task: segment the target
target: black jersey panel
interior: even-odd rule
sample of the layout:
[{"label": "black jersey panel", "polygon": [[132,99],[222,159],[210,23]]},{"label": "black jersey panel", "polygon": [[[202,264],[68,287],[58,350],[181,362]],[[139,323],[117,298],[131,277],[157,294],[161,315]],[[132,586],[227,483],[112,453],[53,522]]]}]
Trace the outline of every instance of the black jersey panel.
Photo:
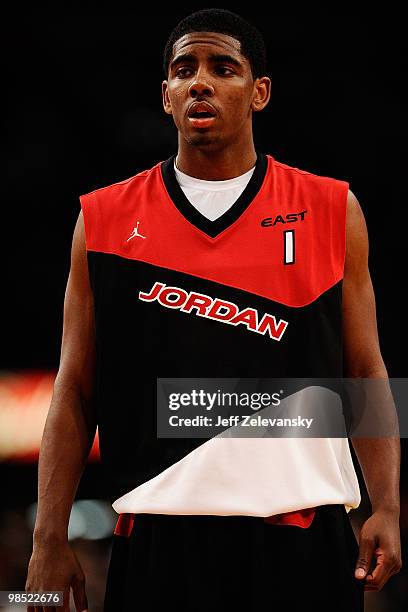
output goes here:
[{"label": "black jersey panel", "polygon": [[[300,308],[288,307],[248,292],[179,272],[110,254],[88,251],[88,261],[91,283],[94,294],[97,347],[96,382],[96,398],[101,455],[107,472],[109,494],[112,500],[152,478],[203,443],[206,439],[158,439],[156,431],[156,382],[158,377],[341,377],[341,281],[310,304]],[[249,308],[257,312],[259,321],[265,313],[288,323],[280,340],[275,340],[268,335],[251,331],[245,324],[233,325],[196,314],[196,309],[189,312],[163,306],[158,300],[144,301],[139,298],[139,291],[147,296],[157,282],[189,293],[193,292],[234,304],[241,312]]]}]

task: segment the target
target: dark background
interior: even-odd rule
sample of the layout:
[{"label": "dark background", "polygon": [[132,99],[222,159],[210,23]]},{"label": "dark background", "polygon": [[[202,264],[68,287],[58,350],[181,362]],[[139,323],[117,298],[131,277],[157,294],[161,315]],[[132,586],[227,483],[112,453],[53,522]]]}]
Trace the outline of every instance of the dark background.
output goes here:
[{"label": "dark background", "polygon": [[[177,149],[176,129],[161,107],[162,51],[169,32],[180,19],[203,6],[158,8],[152,5],[151,11],[84,6],[80,9],[66,6],[18,7],[6,27],[7,46],[3,76],[7,84],[8,108],[7,178],[2,210],[3,287],[1,305],[3,310],[0,361],[0,370],[57,369],[59,360],[64,294],[69,268],[72,233],[80,209],[78,195],[128,177],[170,156]],[[379,337],[389,377],[406,377],[406,306],[403,299],[406,282],[405,230],[406,200],[406,97],[403,85],[406,78],[407,51],[403,17],[390,11],[358,16],[351,12],[272,12],[260,7],[239,13],[258,27],[266,39],[273,96],[268,108],[254,118],[256,147],[283,162],[314,173],[347,180],[365,212],[370,241],[370,269],[376,294]],[[20,513],[36,497],[36,466],[1,465],[0,473],[9,490],[4,508]],[[393,578],[383,594],[369,596],[370,610],[402,611],[407,583],[402,574]],[[78,495],[105,497],[97,465],[88,469]],[[402,490],[405,501],[403,532],[408,532],[406,447],[403,440]],[[366,498],[358,512],[369,516]]]}]

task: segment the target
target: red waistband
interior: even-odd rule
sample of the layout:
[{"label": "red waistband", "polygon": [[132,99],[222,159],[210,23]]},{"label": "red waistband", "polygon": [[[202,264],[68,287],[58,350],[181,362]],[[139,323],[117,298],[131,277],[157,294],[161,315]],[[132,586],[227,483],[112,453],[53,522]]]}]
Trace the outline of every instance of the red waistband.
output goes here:
[{"label": "red waistband", "polygon": [[307,508],[296,511],[269,516],[264,518],[264,521],[269,524],[280,525],[294,525],[302,528],[306,528],[310,527],[314,517],[316,508]]},{"label": "red waistband", "polygon": [[129,537],[131,533],[133,527],[135,514],[128,514],[124,513],[119,515],[114,532],[114,535]]},{"label": "red waistband", "polygon": [[[269,524],[276,525],[291,525],[306,528],[310,527],[315,514],[315,508],[307,508],[296,511],[269,516],[264,518],[264,521]],[[129,513],[124,513],[119,515],[114,532],[115,535],[130,537],[134,522],[135,514]]]}]

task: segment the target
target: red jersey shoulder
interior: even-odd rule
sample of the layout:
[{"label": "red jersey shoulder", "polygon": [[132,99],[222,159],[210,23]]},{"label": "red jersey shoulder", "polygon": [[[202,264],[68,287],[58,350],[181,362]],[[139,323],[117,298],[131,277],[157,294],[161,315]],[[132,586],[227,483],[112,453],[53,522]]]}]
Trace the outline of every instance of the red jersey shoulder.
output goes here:
[{"label": "red jersey shoulder", "polygon": [[128,189],[147,179],[156,172],[162,162],[159,162],[149,169],[141,171],[135,175],[109,185],[100,187],[84,194],[80,197],[96,195],[97,196],[111,196],[117,195]]},{"label": "red jersey shoulder", "polygon": [[347,181],[331,176],[327,176],[323,174],[318,174],[314,172],[310,172],[309,170],[304,170],[295,166],[291,166],[272,158],[274,163],[275,168],[279,171],[291,173],[295,175],[302,176],[307,180],[323,183],[342,184],[347,183]]},{"label": "red jersey shoulder", "polygon": [[117,238],[118,227],[125,223],[126,228],[122,229],[125,233],[129,231],[129,219],[132,219],[146,200],[145,194],[148,193],[151,198],[160,190],[160,162],[151,168],[143,171],[129,178],[95,190],[80,196],[79,198],[84,220],[87,249],[114,252]]},{"label": "red jersey shoulder", "polygon": [[347,196],[350,186],[348,181],[330,176],[326,176],[322,174],[318,174],[289,165],[272,158],[273,162],[270,176],[272,177],[274,171],[276,176],[275,185],[278,185],[280,190],[292,196],[295,193],[297,198],[305,198],[312,201],[314,206],[321,207],[322,203],[331,202],[334,207],[342,211],[347,201]]}]

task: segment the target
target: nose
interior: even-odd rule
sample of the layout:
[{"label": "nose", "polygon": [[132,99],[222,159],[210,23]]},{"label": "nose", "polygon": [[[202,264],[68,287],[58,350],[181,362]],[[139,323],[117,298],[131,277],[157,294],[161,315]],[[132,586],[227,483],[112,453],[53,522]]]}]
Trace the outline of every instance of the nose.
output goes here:
[{"label": "nose", "polygon": [[189,95],[194,98],[198,96],[205,96],[210,97],[214,95],[214,89],[207,77],[205,73],[201,70],[196,72],[196,77],[189,87]]}]

